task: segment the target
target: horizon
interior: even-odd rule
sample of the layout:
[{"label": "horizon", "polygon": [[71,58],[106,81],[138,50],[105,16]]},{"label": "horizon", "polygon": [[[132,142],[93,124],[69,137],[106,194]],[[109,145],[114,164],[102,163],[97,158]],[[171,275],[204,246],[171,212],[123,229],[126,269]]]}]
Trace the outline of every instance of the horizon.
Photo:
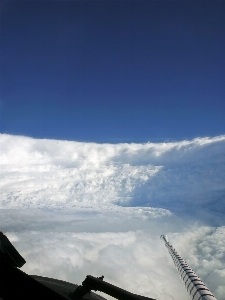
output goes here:
[{"label": "horizon", "polygon": [[182,142],[189,142],[197,140],[212,139],[220,138],[225,137],[225,134],[218,135],[212,136],[195,136],[187,138],[163,138],[141,139],[136,139],[132,140],[127,138],[120,138],[108,140],[100,140],[102,139],[94,140],[78,140],[66,139],[60,138],[62,139],[43,137],[35,137],[30,135],[16,134],[12,134],[8,133],[0,132],[0,135],[6,136],[17,137],[32,139],[37,140],[44,140],[65,142],[86,143],[97,144],[101,145],[107,144],[111,145],[122,144],[162,144]]}]

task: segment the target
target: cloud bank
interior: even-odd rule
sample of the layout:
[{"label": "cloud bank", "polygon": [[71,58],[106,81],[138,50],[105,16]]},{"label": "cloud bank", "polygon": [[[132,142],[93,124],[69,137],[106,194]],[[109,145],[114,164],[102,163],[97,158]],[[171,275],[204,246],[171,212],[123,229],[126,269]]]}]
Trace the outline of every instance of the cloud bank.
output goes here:
[{"label": "cloud bank", "polygon": [[0,213],[0,229],[6,234],[28,263],[22,269],[28,273],[52,277],[80,284],[88,274],[96,276],[104,275],[106,280],[132,292],[158,299],[188,300],[188,296],[163,243],[159,239],[160,234],[164,233],[168,234],[169,240],[179,253],[195,271],[219,300],[224,299],[225,259],[224,195],[225,169],[225,136],[210,138],[199,138],[189,141],[162,143],[130,144],[101,144],[51,140],[41,140],[18,136],[13,136],[2,134],[0,138],[0,172],[1,176]]},{"label": "cloud bank", "polygon": [[13,136],[0,134],[1,190],[0,204],[2,208],[35,207],[45,206],[50,207],[73,207],[91,205],[149,206],[169,209],[176,212],[183,211],[194,213],[198,210],[214,211],[219,214],[225,212],[225,157],[224,153],[225,145],[225,136],[210,138],[199,138],[189,141],[162,143],[130,144],[101,144],[51,140],[41,140],[17,136]]}]

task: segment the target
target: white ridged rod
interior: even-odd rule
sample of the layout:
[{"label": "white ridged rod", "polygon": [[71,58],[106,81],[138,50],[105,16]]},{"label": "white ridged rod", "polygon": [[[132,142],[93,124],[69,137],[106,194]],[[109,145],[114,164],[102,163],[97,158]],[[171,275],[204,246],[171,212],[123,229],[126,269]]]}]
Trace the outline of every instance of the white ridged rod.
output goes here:
[{"label": "white ridged rod", "polygon": [[168,241],[167,236],[163,235],[161,235],[161,239],[165,242],[165,246],[166,246],[173,260],[177,270],[183,282],[188,293],[192,300],[216,300],[215,296],[212,294],[206,286],[197,275],[190,267],[181,257],[176,251],[173,247]]}]

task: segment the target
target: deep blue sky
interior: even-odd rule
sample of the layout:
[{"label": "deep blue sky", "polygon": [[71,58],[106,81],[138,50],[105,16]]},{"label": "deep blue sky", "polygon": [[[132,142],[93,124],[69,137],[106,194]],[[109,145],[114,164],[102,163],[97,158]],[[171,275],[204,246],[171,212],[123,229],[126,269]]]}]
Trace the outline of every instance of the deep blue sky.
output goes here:
[{"label": "deep blue sky", "polygon": [[1,47],[0,78],[0,133],[20,134],[35,137],[104,142],[143,141],[162,139],[178,139],[225,134],[225,1],[150,1],[115,1],[31,1],[1,1],[0,8],[1,23],[0,38]]}]

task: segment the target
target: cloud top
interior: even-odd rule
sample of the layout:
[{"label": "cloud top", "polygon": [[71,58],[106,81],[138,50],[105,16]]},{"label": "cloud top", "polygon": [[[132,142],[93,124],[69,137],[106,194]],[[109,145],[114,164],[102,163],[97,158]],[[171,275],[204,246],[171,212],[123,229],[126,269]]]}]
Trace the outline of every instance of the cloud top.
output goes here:
[{"label": "cloud top", "polygon": [[157,207],[169,209],[175,212],[193,210],[193,214],[199,209],[206,211],[213,210],[219,214],[225,211],[224,199],[225,195],[225,158],[224,154],[225,144],[225,136],[210,138],[199,138],[189,141],[163,143],[127,144],[102,144],[52,140],[35,139],[26,137],[0,134],[1,192],[0,204],[2,208],[35,207],[68,207],[104,205],[137,206]]}]

